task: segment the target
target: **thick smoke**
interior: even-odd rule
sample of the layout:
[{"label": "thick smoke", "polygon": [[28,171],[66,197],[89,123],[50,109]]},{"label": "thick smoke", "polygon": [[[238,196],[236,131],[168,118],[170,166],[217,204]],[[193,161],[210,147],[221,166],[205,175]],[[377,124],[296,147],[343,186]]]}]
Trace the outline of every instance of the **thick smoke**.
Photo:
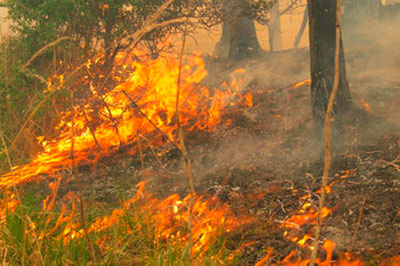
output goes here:
[{"label": "thick smoke", "polygon": [[[253,165],[264,167],[279,176],[280,169],[287,175],[287,169],[323,161],[323,145],[320,140],[312,134],[312,126],[309,85],[293,88],[292,84],[309,79],[309,52],[307,46],[297,50],[284,50],[266,54],[258,59],[234,65],[223,62],[211,68],[211,75],[226,77],[235,67],[245,68],[246,72],[242,87],[243,91],[252,91],[255,99],[255,107],[244,111],[236,124],[245,128],[234,133],[227,131],[228,136],[217,140],[217,147],[208,157],[210,162],[209,164],[202,153],[193,154],[194,165],[200,181],[207,176],[217,172],[222,169]],[[400,111],[399,105],[400,87],[400,12],[395,14],[396,8],[385,10],[375,18],[364,19],[352,24],[343,22],[343,38],[347,72],[354,104],[362,113],[358,122],[361,129],[357,132],[358,143],[353,144],[363,146],[397,130],[400,126],[398,119]],[[339,152],[344,146],[349,144],[349,139],[335,134],[333,141],[335,150]],[[283,38],[285,47],[290,47],[294,40],[290,38]],[[350,126],[344,131],[353,132]],[[299,179],[304,180],[304,173]],[[302,38],[307,40],[308,36]]]}]

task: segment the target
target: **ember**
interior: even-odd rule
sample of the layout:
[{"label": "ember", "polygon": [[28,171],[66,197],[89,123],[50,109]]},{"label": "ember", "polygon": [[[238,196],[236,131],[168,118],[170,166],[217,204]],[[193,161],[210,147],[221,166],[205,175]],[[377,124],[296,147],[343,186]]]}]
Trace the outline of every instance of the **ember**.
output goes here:
[{"label": "ember", "polygon": [[369,104],[363,99],[365,98],[361,98],[361,102],[366,111],[369,112],[371,111]]}]

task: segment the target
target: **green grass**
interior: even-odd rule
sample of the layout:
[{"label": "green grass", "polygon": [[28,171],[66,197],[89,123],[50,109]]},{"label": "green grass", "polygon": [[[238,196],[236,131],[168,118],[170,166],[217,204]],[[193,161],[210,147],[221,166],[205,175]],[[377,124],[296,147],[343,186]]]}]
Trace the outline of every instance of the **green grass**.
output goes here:
[{"label": "green grass", "polygon": [[[60,209],[48,212],[41,210],[35,194],[26,193],[26,196],[22,196],[20,205],[14,211],[8,210],[5,215],[5,219],[0,226],[0,259],[8,265],[92,265],[90,249],[86,240],[82,235],[68,241],[64,241],[63,232],[64,228],[69,223],[65,223],[54,231],[52,231],[60,214]],[[89,236],[94,246],[94,251],[98,265],[165,265],[178,266],[190,264],[188,252],[189,251],[187,242],[178,243],[169,239],[161,239],[156,236],[156,229],[151,221],[154,214],[143,210],[143,203],[138,202],[122,215],[119,221],[99,232],[91,232]],[[233,253],[224,246],[226,237],[222,229],[207,250],[193,257],[194,265],[235,265],[235,258],[227,259]],[[102,213],[93,210],[86,212],[89,226]],[[77,209],[71,223],[81,223]],[[184,232],[188,229],[184,225],[175,229]],[[86,208],[90,210],[90,205]]]}]

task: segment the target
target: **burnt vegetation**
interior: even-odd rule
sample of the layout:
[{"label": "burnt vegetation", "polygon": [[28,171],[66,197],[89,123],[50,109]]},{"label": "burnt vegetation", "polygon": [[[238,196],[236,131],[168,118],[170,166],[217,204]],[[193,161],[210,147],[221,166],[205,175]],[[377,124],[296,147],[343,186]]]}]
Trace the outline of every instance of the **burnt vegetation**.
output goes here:
[{"label": "burnt vegetation", "polygon": [[[192,0],[138,1],[3,0],[0,5],[8,14],[10,34],[0,37],[0,258],[7,265],[310,265],[400,265],[400,3],[376,0],[343,0],[340,6],[341,23],[338,23],[338,2],[334,0]],[[326,154],[325,132],[328,107],[336,79],[338,87],[332,111],[328,185],[322,188]],[[315,260],[311,256],[317,229],[320,233]],[[322,192],[326,193],[325,203],[319,209]],[[289,25],[296,28],[289,37]]]}]

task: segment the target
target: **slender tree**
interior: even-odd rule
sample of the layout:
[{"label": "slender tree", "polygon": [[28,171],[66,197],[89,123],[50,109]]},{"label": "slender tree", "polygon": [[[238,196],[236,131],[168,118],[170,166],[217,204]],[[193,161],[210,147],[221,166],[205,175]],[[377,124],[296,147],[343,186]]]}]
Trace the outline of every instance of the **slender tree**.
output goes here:
[{"label": "slender tree", "polygon": [[[336,0],[308,0],[309,20],[310,55],[311,61],[311,103],[313,116],[317,131],[322,129],[330,95],[332,90],[334,79],[335,38],[336,36]],[[346,72],[343,45],[340,35],[340,76],[337,95],[333,109],[333,116],[338,119],[352,107],[352,102]]]},{"label": "slender tree", "polygon": [[280,3],[279,0],[277,0],[270,10],[270,20],[267,25],[268,26],[270,50],[271,52],[282,49],[281,29],[280,16],[281,16],[279,7]]},{"label": "slender tree", "polygon": [[304,11],[302,22],[298,32],[295,38],[294,45],[294,49],[298,49],[299,44],[302,36],[303,36],[308,20],[308,11],[307,6]]}]

